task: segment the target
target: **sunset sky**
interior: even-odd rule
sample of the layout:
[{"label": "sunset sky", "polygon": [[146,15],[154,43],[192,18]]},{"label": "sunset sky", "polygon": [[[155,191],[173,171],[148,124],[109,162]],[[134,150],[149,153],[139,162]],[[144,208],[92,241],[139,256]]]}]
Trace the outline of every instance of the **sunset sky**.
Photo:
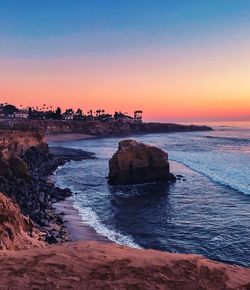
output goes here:
[{"label": "sunset sky", "polygon": [[131,113],[136,109],[143,109],[144,119],[152,121],[179,121],[250,120],[250,0],[242,0],[132,0],[0,0],[0,102],[6,102],[18,105],[37,105],[46,104],[54,106],[82,108],[85,112],[90,109],[104,109],[111,113],[116,110]]}]

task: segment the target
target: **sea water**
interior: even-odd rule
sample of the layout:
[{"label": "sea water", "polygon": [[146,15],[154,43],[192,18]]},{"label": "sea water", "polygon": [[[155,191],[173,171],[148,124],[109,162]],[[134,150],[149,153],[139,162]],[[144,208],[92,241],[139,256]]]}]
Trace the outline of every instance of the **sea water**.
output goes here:
[{"label": "sea water", "polygon": [[167,151],[169,155],[171,170],[174,174],[184,175],[184,179],[171,184],[162,184],[156,183],[131,186],[108,186],[106,178],[108,174],[108,161],[117,149],[118,143],[122,138],[104,138],[65,142],[53,142],[49,146],[61,146],[86,150],[95,153],[98,159],[78,161],[71,161],[55,172],[55,179],[58,186],[63,187],[68,187],[77,194],[71,197],[84,222],[109,239],[120,244],[141,248],[151,248],[171,252],[200,254],[212,259],[250,266],[250,122],[237,123],[212,124],[215,131],[162,134],[153,134],[128,137],[133,139],[157,146]]}]

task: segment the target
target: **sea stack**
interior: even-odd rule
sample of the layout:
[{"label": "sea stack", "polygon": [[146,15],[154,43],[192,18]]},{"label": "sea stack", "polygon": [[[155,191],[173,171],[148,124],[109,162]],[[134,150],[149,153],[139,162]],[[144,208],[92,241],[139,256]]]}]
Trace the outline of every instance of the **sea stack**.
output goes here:
[{"label": "sea stack", "polygon": [[168,154],[159,148],[141,143],[137,142],[134,140],[124,140],[119,142],[118,150],[109,161],[109,173],[108,180],[109,184],[114,185],[138,184],[142,183],[153,182],[158,182],[175,181],[176,179],[174,175],[169,172],[170,168],[168,160]]}]

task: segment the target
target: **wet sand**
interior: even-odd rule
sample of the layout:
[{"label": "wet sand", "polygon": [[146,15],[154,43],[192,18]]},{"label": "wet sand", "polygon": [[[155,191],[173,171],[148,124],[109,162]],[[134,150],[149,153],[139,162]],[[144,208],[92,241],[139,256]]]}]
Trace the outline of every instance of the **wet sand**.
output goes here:
[{"label": "wet sand", "polygon": [[98,234],[95,230],[85,223],[84,222],[79,214],[78,210],[73,207],[73,202],[69,199],[64,200],[64,201],[56,203],[53,205],[58,213],[64,212],[63,220],[66,227],[68,231],[70,240],[75,242],[76,241],[95,241],[110,242],[107,238],[103,236]]},{"label": "wet sand", "polygon": [[55,142],[68,141],[85,140],[95,138],[97,137],[93,135],[82,134],[78,133],[69,133],[67,134],[49,134],[45,136],[45,141],[48,142]]},{"label": "wet sand", "polygon": [[[99,234],[92,228],[83,221],[77,209],[73,208],[73,203],[71,199],[67,198],[66,200],[53,204],[53,206],[56,210],[57,213],[63,213],[63,222],[67,229],[69,235],[69,239],[74,242],[77,241],[94,241],[111,242],[107,238]],[[46,135],[46,142],[61,141],[67,141],[84,140],[91,139],[96,137],[92,135],[80,134],[57,134],[53,135]],[[79,154],[78,150],[74,150],[73,153],[76,153],[76,156],[73,156],[71,152],[67,152],[68,151],[73,149],[66,148],[56,147],[55,148],[51,147],[50,149],[52,153],[56,153],[53,151],[60,149],[66,149],[66,152],[67,153],[71,153],[69,157],[70,160],[76,160],[75,157],[80,156],[79,160],[93,158],[92,153],[82,151],[80,155]],[[81,154],[84,155],[85,158],[82,158]],[[61,154],[65,154],[65,152],[61,152]],[[83,154],[88,154],[86,156]]]}]

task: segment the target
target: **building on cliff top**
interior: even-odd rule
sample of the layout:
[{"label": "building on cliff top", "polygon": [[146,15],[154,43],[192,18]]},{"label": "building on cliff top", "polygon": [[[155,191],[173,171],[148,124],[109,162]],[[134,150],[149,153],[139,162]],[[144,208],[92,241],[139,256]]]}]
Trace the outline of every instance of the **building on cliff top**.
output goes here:
[{"label": "building on cliff top", "polygon": [[24,109],[23,110],[19,110],[19,111],[14,113],[14,117],[17,119],[28,119],[29,115],[28,111]]},{"label": "building on cliff top", "polygon": [[142,115],[143,111],[142,110],[138,110],[134,112],[134,121],[140,123],[142,122]]}]

